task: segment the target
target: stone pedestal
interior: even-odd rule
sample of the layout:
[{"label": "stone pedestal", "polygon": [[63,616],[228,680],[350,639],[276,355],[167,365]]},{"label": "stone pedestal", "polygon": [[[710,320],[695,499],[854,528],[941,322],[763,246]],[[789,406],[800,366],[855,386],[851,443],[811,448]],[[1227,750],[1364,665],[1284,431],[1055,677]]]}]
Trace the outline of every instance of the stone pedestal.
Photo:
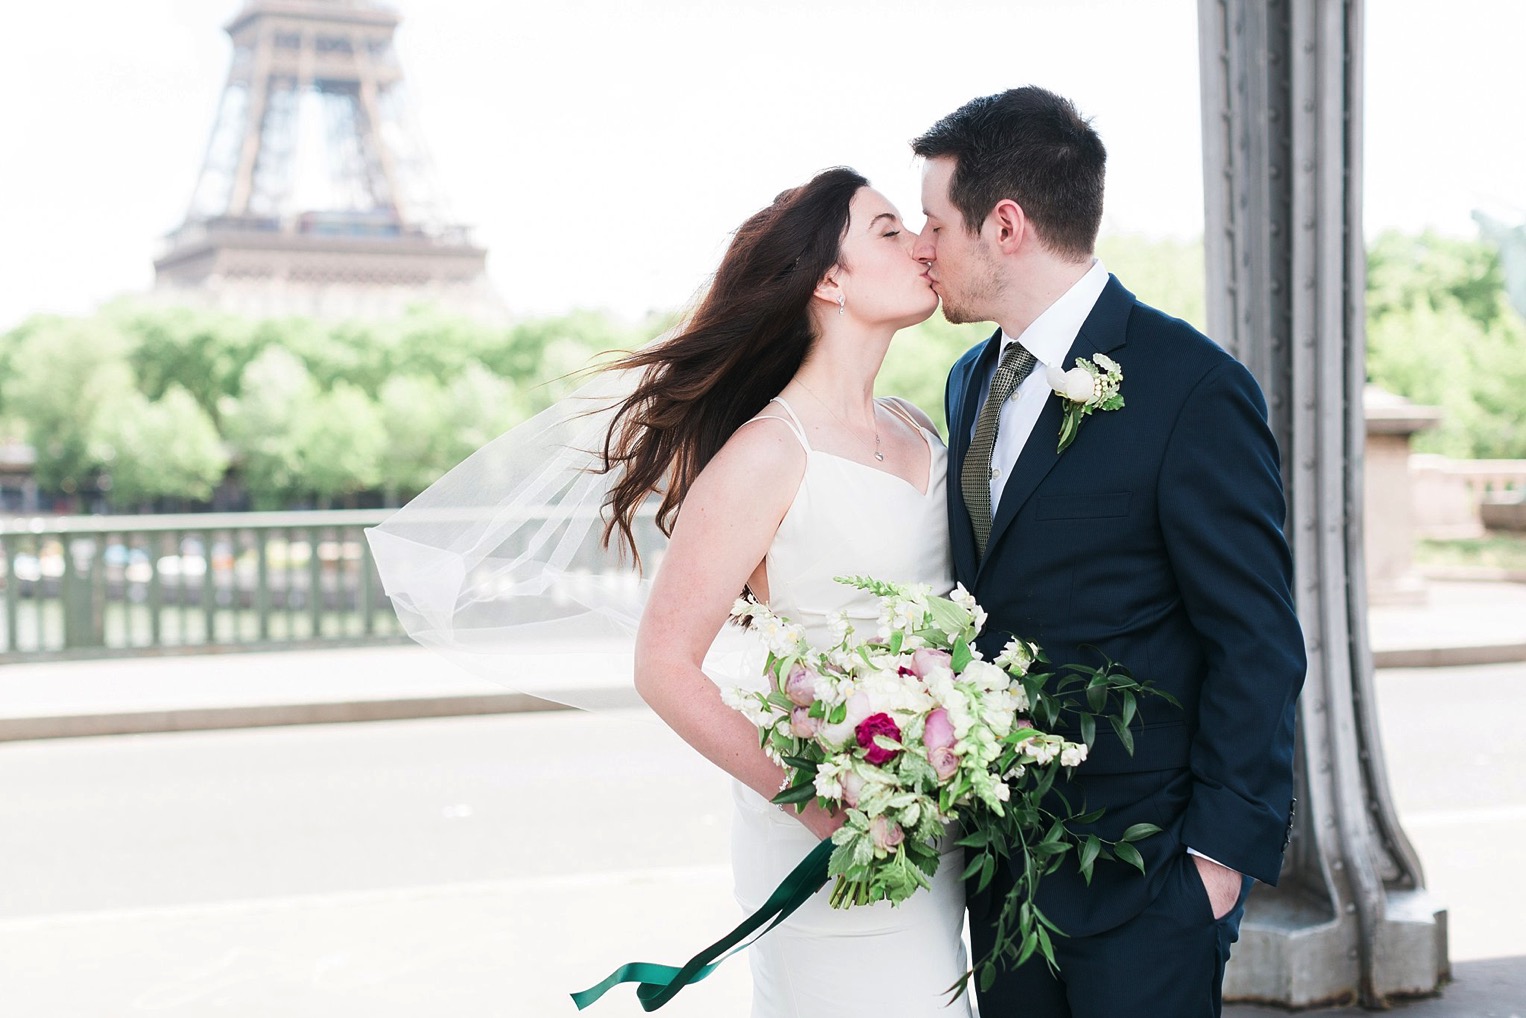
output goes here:
[{"label": "stone pedestal", "polygon": [[1365,427],[1364,538],[1370,604],[1420,604],[1426,599],[1423,583],[1413,569],[1413,550],[1415,535],[1410,455],[1413,435],[1437,424],[1442,416],[1439,408],[1419,405],[1370,384],[1364,390]]}]

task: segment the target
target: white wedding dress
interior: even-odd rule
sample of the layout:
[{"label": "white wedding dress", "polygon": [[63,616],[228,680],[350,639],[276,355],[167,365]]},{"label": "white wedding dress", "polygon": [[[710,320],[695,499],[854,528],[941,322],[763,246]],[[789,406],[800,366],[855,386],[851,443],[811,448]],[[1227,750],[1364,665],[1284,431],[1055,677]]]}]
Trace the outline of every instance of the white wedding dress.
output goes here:
[{"label": "white wedding dress", "polygon": [[[804,626],[812,643],[830,643],[828,614],[843,609],[860,633],[874,631],[878,604],[871,595],[834,582],[836,576],[867,575],[888,581],[927,583],[940,595],[953,588],[945,490],[946,451],[937,435],[928,433],[890,400],[882,404],[923,433],[931,454],[924,492],[888,471],[812,449],[797,416],[783,399],[774,400],[782,414],[764,413],[787,424],[806,450],[807,465],[797,493],[765,558],[771,610]],[[962,850],[947,839],[933,886],[896,907],[885,902],[836,910],[827,903],[831,882],[787,919],[748,948],[754,985],[752,1018],[843,1018],[847,1016],[894,1016],[898,1018],[969,1018],[968,994],[948,1008],[946,990],[966,970],[966,953],[961,939],[964,911]],[[800,822],[740,783],[735,781],[732,850],[736,898],[749,913],[757,909],[818,841]]]}]

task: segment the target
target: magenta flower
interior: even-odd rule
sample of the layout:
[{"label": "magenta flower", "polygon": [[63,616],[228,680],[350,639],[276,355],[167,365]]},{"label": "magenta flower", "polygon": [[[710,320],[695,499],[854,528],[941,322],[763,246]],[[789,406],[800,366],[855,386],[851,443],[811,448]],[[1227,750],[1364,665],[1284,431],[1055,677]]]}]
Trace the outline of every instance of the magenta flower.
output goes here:
[{"label": "magenta flower", "polygon": [[882,712],[870,715],[858,724],[855,734],[859,745],[866,749],[866,760],[873,765],[880,766],[892,760],[901,750],[889,749],[879,746],[874,737],[883,735],[899,743],[901,736],[900,729],[889,715]]}]

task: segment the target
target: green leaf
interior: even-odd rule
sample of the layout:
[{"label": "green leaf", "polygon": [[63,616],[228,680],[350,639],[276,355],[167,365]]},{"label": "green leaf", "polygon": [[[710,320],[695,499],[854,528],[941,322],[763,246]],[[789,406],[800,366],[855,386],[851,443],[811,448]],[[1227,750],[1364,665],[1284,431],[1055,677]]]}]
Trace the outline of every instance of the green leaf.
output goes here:
[{"label": "green leaf", "polygon": [[1139,852],[1133,845],[1126,842],[1121,842],[1113,845],[1113,851],[1119,860],[1135,867],[1142,875],[1146,871],[1142,857]]},{"label": "green leaf", "polygon": [[807,770],[814,774],[819,766],[819,762],[809,758],[791,755],[784,755],[782,758],[783,762],[791,767],[801,770]]},{"label": "green leaf", "polygon": [[1137,703],[1135,695],[1131,692],[1125,691],[1121,694],[1122,704],[1122,723],[1126,727],[1132,724],[1137,710]]},{"label": "green leaf", "polygon": [[1081,714],[1079,721],[1080,732],[1082,740],[1088,747],[1092,746],[1095,740],[1095,716],[1091,714]]},{"label": "green leaf", "polygon": [[896,655],[900,655],[904,642],[904,633],[898,629],[892,632],[890,636],[889,649],[891,654]]},{"label": "green leaf", "polygon": [[1134,740],[1131,732],[1122,722],[1121,718],[1116,715],[1110,715],[1109,720],[1119,740],[1130,755],[1134,753]]},{"label": "green leaf", "polygon": [[1023,940],[1015,966],[1020,966],[1030,958],[1038,946],[1038,930],[1034,929],[1029,931]]},{"label": "green leaf", "polygon": [[963,638],[956,640],[951,653],[951,669],[957,674],[963,671],[974,658],[967,642]]},{"label": "green leaf", "polygon": [[1119,840],[1123,842],[1132,842],[1144,839],[1160,832],[1161,828],[1157,825],[1151,823],[1144,822],[1131,825],[1123,834]]},{"label": "green leaf", "polygon": [[1080,871],[1088,886],[1091,881],[1093,866],[1101,848],[1100,840],[1093,834],[1087,837],[1081,847],[1078,863]]},{"label": "green leaf", "polygon": [[780,805],[795,804],[807,802],[816,795],[814,782],[802,782],[775,795],[770,801],[775,804]]},{"label": "green leaf", "polygon": [[1092,680],[1087,689],[1086,696],[1088,706],[1093,713],[1100,713],[1105,709],[1107,701],[1107,690],[1105,681],[1099,677]]},{"label": "green leaf", "polygon": [[1041,952],[1046,960],[1052,965],[1056,965],[1052,942],[1048,932],[1042,924],[1035,929],[1037,935]]},{"label": "green leaf", "polygon": [[934,625],[948,637],[959,637],[971,624],[969,613],[964,609],[947,598],[933,597],[928,600],[929,609]]}]

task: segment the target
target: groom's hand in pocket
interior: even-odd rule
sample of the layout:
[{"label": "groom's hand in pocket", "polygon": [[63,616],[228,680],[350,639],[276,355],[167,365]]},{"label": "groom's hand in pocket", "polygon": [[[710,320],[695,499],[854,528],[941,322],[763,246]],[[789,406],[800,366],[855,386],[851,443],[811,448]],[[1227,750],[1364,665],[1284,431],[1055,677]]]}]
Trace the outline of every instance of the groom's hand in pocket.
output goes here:
[{"label": "groom's hand in pocket", "polygon": [[1231,869],[1200,855],[1193,854],[1189,856],[1195,865],[1208,895],[1215,920],[1221,919],[1232,910],[1239,898],[1243,884],[1242,875]]}]

